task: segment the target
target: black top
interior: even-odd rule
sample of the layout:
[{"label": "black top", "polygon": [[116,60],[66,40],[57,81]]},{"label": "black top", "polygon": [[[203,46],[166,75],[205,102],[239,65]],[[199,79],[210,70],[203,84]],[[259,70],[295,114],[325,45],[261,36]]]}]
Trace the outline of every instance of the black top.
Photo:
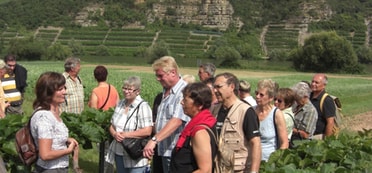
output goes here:
[{"label": "black top", "polygon": [[[259,120],[257,115],[252,107],[251,107],[249,108],[248,108],[244,116],[243,129],[243,130],[246,140],[248,140],[248,141],[254,137],[259,136],[260,136],[259,129]],[[218,135],[219,134],[221,134],[221,130],[225,119],[231,107],[227,109],[225,109],[222,107],[221,107],[218,113],[216,127]]]},{"label": "black top", "polygon": [[322,91],[320,95],[319,93],[319,96],[315,98],[312,98],[313,93],[311,93],[310,99],[311,97],[311,102],[314,106],[316,109],[318,114],[318,118],[316,126],[316,131],[315,129],[314,135],[320,134],[324,134],[325,133],[326,123],[326,118],[333,117],[334,117],[336,112],[336,108],[332,98],[328,95],[325,99],[323,105],[323,113],[321,112],[320,107],[320,102],[322,97],[325,93],[325,91]]},{"label": "black top", "polygon": [[[170,167],[170,173],[190,173],[198,169],[197,163],[193,153],[192,147],[190,145],[191,138],[190,136],[186,138],[186,140],[181,148],[177,150],[176,147],[173,149],[171,158]],[[214,169],[214,158],[216,157],[217,149],[217,143],[215,139],[213,134],[208,130],[207,131],[210,137],[210,143],[212,151],[212,156],[211,154],[212,162],[212,169]],[[210,130],[215,131],[215,127]]]},{"label": "black top", "polygon": [[17,90],[21,92],[22,93],[26,92],[25,91],[26,86],[27,88],[27,70],[22,66],[18,64],[16,64],[15,67],[14,71],[15,77],[16,86]]}]

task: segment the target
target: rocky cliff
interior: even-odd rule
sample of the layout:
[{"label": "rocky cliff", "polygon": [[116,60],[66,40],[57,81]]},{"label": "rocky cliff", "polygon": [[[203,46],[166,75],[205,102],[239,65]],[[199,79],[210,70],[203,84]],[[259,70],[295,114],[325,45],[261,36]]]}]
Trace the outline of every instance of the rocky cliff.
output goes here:
[{"label": "rocky cliff", "polygon": [[152,22],[155,18],[171,20],[174,20],[180,23],[184,23],[186,24],[190,23],[202,25],[202,26],[212,28],[217,28],[221,30],[226,30],[231,24],[239,28],[242,24],[238,18],[233,17],[234,10],[232,6],[228,0],[184,0],[178,3],[175,1],[161,1],[153,6],[152,10],[149,14],[148,20]]}]

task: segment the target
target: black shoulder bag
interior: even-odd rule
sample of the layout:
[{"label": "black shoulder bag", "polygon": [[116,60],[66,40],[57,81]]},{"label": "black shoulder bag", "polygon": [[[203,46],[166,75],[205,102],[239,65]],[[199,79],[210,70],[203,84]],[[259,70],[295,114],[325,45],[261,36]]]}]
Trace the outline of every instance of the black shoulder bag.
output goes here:
[{"label": "black shoulder bag", "polygon": [[[123,147],[124,149],[133,160],[135,160],[139,159],[143,157],[143,150],[148,141],[149,141],[150,137],[146,137],[144,138],[125,138],[122,142]],[[129,117],[125,124],[123,129],[124,129],[128,122],[135,112],[138,114],[139,107],[143,101],[141,101]],[[138,119],[138,115],[136,116],[137,122],[135,129],[135,130],[139,130],[137,129]]]},{"label": "black shoulder bag", "polygon": [[109,83],[108,93],[107,97],[103,105],[99,108],[100,110],[103,109],[103,108],[106,104],[109,98],[110,94],[111,85]]}]

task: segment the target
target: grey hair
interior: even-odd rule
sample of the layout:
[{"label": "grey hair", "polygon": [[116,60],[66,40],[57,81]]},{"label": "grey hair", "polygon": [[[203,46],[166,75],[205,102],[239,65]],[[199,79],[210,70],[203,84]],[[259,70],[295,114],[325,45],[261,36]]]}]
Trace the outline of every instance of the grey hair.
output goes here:
[{"label": "grey hair", "polygon": [[123,81],[123,87],[126,86],[131,86],[135,88],[135,89],[139,89],[140,91],[141,87],[141,81],[140,77],[136,76],[131,76],[129,77]]},{"label": "grey hair", "polygon": [[214,64],[210,63],[205,63],[199,66],[199,67],[203,69],[204,71],[205,72],[209,74],[210,76],[214,76],[214,74],[216,70],[216,68]]},{"label": "grey hair", "polygon": [[238,96],[239,92],[239,81],[237,77],[233,74],[228,72],[223,72],[225,73],[217,74],[218,75],[214,78],[217,79],[219,77],[224,77],[227,81],[225,82],[229,85],[233,84],[234,85],[234,89],[233,91],[236,96]]},{"label": "grey hair", "polygon": [[292,89],[298,97],[302,98],[304,97],[308,97],[308,98],[310,97],[311,89],[307,83],[303,82],[300,82],[296,84],[292,87]]},{"label": "grey hair", "polygon": [[65,68],[65,72],[69,72],[75,67],[79,64],[80,64],[80,59],[75,57],[70,57],[69,59],[68,57],[65,61],[64,68]]},{"label": "grey hair", "polygon": [[278,88],[278,84],[274,81],[271,79],[262,79],[264,80],[260,80],[257,85],[257,90],[262,89],[267,89],[267,94],[268,92],[269,97],[274,97]]}]

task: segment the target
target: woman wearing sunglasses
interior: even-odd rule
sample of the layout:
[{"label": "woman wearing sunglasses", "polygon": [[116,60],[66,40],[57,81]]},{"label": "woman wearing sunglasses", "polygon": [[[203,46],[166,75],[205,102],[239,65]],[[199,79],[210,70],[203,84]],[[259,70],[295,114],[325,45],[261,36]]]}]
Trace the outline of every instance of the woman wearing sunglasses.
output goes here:
[{"label": "woman wearing sunglasses", "polygon": [[255,107],[255,111],[260,121],[261,144],[262,150],[262,154],[261,158],[263,161],[267,161],[272,153],[277,149],[284,149],[288,148],[289,142],[288,144],[288,139],[284,117],[282,111],[274,106],[273,103],[274,98],[276,89],[276,83],[270,79],[265,79],[258,82],[256,94],[256,98],[257,106]]}]

